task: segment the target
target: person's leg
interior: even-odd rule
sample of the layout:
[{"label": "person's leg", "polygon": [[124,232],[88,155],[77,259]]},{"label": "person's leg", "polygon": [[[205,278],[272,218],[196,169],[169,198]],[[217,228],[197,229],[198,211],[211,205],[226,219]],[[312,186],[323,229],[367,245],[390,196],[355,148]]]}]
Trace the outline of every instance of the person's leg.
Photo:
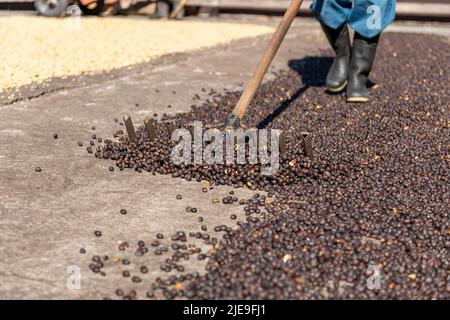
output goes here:
[{"label": "person's leg", "polygon": [[351,52],[349,35],[346,23],[349,15],[351,12],[352,0],[314,0],[311,6],[311,10],[315,13],[315,18],[319,21],[326,36],[331,46],[336,54],[334,61],[327,75],[326,82],[327,89],[332,92],[338,92],[343,90],[347,83],[348,69],[350,61],[350,56]]},{"label": "person's leg", "polygon": [[337,29],[347,22],[350,15],[352,11],[352,0],[314,0],[311,5],[310,9],[314,14],[316,19],[320,22],[333,29]]},{"label": "person's leg", "polygon": [[381,32],[395,19],[395,0],[355,0],[355,4],[349,17],[349,24],[351,28],[355,30],[349,73],[347,89],[347,101],[352,102],[364,102],[368,101],[369,93],[366,86],[369,74],[372,68]]},{"label": "person's leg", "polygon": [[350,27],[364,37],[368,38],[372,38],[378,35],[394,20],[395,16],[396,0],[355,0],[354,5],[348,18],[348,23]]}]

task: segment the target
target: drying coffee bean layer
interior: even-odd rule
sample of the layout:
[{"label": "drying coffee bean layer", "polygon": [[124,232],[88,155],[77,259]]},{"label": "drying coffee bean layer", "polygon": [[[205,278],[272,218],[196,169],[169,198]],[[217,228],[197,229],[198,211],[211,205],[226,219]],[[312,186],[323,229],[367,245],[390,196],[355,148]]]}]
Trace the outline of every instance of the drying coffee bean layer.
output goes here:
[{"label": "drying coffee bean layer", "polygon": [[[114,159],[120,169],[131,168],[213,183],[247,187],[268,191],[269,197],[256,196],[246,204],[247,221],[234,231],[226,227],[217,229],[226,232],[208,256],[207,274],[183,277],[180,281],[188,281],[181,290],[176,277],[160,286],[166,298],[181,296],[203,299],[221,298],[250,298],[265,299],[296,298],[427,298],[448,299],[450,295],[448,264],[450,237],[448,194],[449,150],[448,76],[447,69],[449,47],[447,40],[435,36],[406,34],[385,34],[382,39],[372,77],[371,101],[366,104],[346,104],[344,95],[329,95],[324,93],[323,83],[331,58],[311,57],[289,62],[290,70],[279,74],[276,80],[266,83],[259,91],[245,119],[247,127],[266,127],[284,129],[288,134],[288,151],[282,156],[280,171],[274,176],[260,176],[258,166],[174,166],[170,160],[171,146],[163,125],[158,125],[159,137],[155,142],[149,142],[141,128],[138,132],[139,141],[136,145],[124,137],[114,141],[106,140],[104,146],[97,149],[96,157]],[[164,119],[174,120],[177,126],[186,125],[196,119],[208,124],[219,124],[239,99],[239,93],[232,92],[215,96],[201,106],[194,106],[191,112]],[[315,156],[312,161],[302,155],[301,130],[312,133]]]}]

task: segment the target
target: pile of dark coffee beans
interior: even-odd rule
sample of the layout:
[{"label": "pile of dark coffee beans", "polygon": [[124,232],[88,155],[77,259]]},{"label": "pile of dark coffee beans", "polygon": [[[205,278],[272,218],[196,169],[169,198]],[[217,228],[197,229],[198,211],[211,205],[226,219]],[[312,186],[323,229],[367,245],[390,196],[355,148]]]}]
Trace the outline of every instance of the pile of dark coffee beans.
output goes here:
[{"label": "pile of dark coffee beans", "polygon": [[92,261],[89,265],[89,268],[95,273],[99,273],[102,277],[106,276],[106,273],[101,269],[105,267],[104,263],[108,260],[108,256],[105,256],[101,257],[98,255],[96,255],[92,257]]},{"label": "pile of dark coffee beans", "polygon": [[[250,127],[283,128],[287,134],[287,152],[282,156],[280,169],[275,176],[262,176],[258,165],[174,166],[170,160],[170,153],[173,145],[163,123],[158,124],[158,138],[151,143],[142,128],[137,131],[138,141],[133,143],[118,133],[119,141],[105,140],[95,157],[114,160],[119,169],[156,172],[186,179],[268,191],[268,197],[256,195],[243,206],[247,220],[234,230],[226,226],[215,226],[214,231],[223,232],[223,239],[210,242],[213,248],[211,253],[198,255],[198,259],[209,258],[206,275],[190,274],[158,279],[146,296],[153,297],[159,289],[165,298],[183,297],[202,299],[358,298],[449,299],[448,267],[450,242],[449,203],[449,154],[450,136],[448,112],[448,42],[438,37],[404,34],[385,34],[382,39],[372,77],[371,101],[365,104],[347,104],[343,94],[331,95],[324,93],[324,80],[332,59],[321,57],[309,57],[289,62],[290,70],[279,74],[276,80],[267,83],[260,88],[245,118],[245,124]],[[217,125],[233,109],[240,92],[228,92],[223,95],[216,94],[202,106],[193,106],[192,111],[169,119],[183,127],[195,119]],[[303,131],[310,132],[313,138],[314,159],[305,158],[299,133]],[[176,233],[172,239],[181,245],[187,234]],[[173,269],[173,260],[163,266],[166,272]],[[224,203],[234,202],[233,196],[223,199]],[[184,256],[181,252],[173,256],[179,259]]]}]

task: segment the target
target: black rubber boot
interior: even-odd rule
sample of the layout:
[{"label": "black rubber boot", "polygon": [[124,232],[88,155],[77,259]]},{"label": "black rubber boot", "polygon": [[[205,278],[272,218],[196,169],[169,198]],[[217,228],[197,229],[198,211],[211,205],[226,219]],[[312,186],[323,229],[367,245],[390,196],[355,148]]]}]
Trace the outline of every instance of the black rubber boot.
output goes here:
[{"label": "black rubber boot", "polygon": [[336,54],[334,61],[327,75],[326,84],[328,91],[333,92],[339,92],[343,90],[347,84],[347,82],[349,67],[351,54],[350,39],[347,25],[345,24],[335,30],[321,23],[322,28],[329,42]]},{"label": "black rubber boot", "polygon": [[355,33],[353,44],[352,54],[348,79],[347,92],[347,102],[367,102],[369,99],[369,92],[366,85],[367,85],[368,77],[373,65],[373,63],[376,53],[377,46],[379,41],[379,35],[373,38],[365,38],[357,33]]}]

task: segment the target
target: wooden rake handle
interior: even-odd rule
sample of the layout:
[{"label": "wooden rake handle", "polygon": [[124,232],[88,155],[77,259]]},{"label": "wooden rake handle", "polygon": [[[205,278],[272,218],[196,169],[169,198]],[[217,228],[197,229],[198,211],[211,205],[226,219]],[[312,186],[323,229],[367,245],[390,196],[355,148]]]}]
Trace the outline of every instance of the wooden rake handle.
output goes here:
[{"label": "wooden rake handle", "polygon": [[277,29],[265,50],[256,69],[253,74],[252,77],[247,84],[233,112],[241,121],[245,114],[247,108],[251,102],[265,75],[284,38],[299,10],[303,0],[292,0],[290,5],[286,11]]}]

